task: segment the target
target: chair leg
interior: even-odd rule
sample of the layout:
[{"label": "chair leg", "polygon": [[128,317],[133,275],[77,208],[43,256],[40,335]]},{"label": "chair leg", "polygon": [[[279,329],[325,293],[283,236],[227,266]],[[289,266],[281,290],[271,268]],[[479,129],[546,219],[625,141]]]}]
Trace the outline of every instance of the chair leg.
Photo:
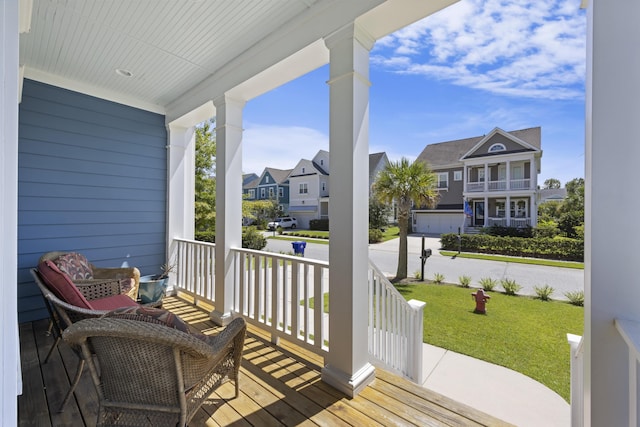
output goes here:
[{"label": "chair leg", "polygon": [[63,412],[64,408],[69,400],[80,380],[82,372],[83,372],[84,364],[85,363],[84,359],[79,359],[79,362],[76,374],[72,383],[69,390],[60,406],[58,412]]},{"label": "chair leg", "polygon": [[57,346],[59,343],[61,339],[61,335],[57,335],[55,340],[50,349],[44,361],[45,365],[47,363],[54,350]]}]

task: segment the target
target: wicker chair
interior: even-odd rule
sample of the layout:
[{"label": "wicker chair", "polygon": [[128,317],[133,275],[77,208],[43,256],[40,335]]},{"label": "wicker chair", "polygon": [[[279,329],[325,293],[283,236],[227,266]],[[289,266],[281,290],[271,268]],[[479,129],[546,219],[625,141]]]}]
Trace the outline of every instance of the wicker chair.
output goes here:
[{"label": "wicker chair", "polygon": [[221,332],[216,336],[193,335],[162,325],[124,318],[103,317],[99,319],[88,319],[75,323],[63,332],[63,339],[72,345],[81,347],[83,356],[89,367],[99,400],[98,426],[113,425],[186,426],[213,390],[227,380],[235,380],[236,398],[238,394],[238,376],[246,328],[245,320],[237,317]]},{"label": "wicker chair", "polygon": [[[101,317],[110,310],[93,310],[76,306],[61,300],[45,285],[41,276],[37,269],[29,270],[41,292],[51,319],[51,330],[55,339],[43,363],[47,363],[51,355],[61,340],[62,332],[73,323],[84,319]],[[93,281],[89,283],[77,284],[75,285],[85,297],[89,301],[122,294],[121,293],[120,281],[116,281],[106,282],[97,282]],[[72,347],[78,355],[80,360],[76,374],[69,390],[59,408],[61,413],[79,382],[84,366],[84,360],[81,356],[80,349]]]}]

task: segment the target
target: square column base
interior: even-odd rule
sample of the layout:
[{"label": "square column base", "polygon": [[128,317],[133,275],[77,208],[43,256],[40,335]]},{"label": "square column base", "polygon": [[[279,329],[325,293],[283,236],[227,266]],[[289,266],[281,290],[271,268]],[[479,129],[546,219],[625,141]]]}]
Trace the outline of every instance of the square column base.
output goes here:
[{"label": "square column base", "polygon": [[375,379],[375,368],[369,363],[368,363],[352,376],[351,376],[329,365],[326,366],[322,369],[321,374],[322,381],[328,384],[352,398],[356,396],[370,383]]},{"label": "square column base", "polygon": [[210,319],[218,326],[227,326],[236,316],[235,316],[231,313],[223,313],[213,310],[209,315]]}]

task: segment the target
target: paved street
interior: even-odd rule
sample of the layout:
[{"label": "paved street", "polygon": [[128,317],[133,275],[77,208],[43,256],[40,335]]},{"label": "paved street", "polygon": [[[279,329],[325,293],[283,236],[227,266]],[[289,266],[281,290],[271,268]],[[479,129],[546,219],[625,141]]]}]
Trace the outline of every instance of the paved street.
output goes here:
[{"label": "paved street", "polygon": [[[425,237],[425,248],[432,248],[432,255],[427,261],[425,267],[425,275],[426,279],[432,279],[435,273],[443,274],[446,282],[457,283],[460,276],[465,275],[472,277],[472,286],[478,286],[479,280],[485,277],[489,277],[499,280],[503,278],[513,279],[524,288],[518,293],[528,295],[535,295],[534,286],[541,286],[547,284],[555,289],[552,299],[565,299],[564,292],[584,289],[584,270],[556,267],[552,267],[495,261],[491,261],[446,257],[439,254],[440,243],[438,237]],[[397,268],[398,238],[387,242],[369,245],[369,258],[388,276],[394,276]],[[420,263],[421,237],[414,235],[408,237],[408,275],[411,276],[420,269]],[[304,257],[328,261],[328,245],[307,242]],[[292,243],[288,241],[269,239],[265,251],[292,253]]]}]

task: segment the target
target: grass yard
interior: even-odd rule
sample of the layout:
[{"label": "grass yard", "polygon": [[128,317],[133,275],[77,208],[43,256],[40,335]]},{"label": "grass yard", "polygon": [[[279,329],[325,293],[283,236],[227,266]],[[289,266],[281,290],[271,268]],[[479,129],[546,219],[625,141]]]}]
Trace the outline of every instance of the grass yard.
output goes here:
[{"label": "grass yard", "polygon": [[475,289],[446,285],[437,285],[420,283],[395,285],[407,300],[416,299],[427,303],[424,312],[424,342],[506,367],[522,373],[547,386],[569,401],[570,393],[570,349],[566,339],[566,333],[583,335],[583,308],[560,302],[545,302],[526,297],[510,296],[490,291],[491,298],[487,305],[487,315],[473,314],[475,304],[471,296]]},{"label": "grass yard", "polygon": [[453,251],[440,250],[441,255],[461,258],[478,259],[526,264],[552,266],[567,268],[584,269],[584,263],[580,262],[564,261],[554,260],[539,258],[534,258],[518,257],[499,255],[464,252],[460,253]]}]

